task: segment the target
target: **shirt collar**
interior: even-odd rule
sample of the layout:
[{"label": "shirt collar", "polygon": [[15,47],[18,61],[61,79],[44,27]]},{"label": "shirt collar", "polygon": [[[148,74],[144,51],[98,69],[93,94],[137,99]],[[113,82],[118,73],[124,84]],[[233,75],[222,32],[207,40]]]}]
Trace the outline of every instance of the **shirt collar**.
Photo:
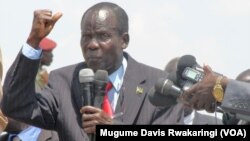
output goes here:
[{"label": "shirt collar", "polygon": [[123,57],[122,62],[122,64],[116,71],[109,75],[109,80],[112,84],[114,89],[117,91],[119,91],[122,85],[124,76],[125,75],[125,71],[127,67],[127,59],[126,61],[125,57]]},{"label": "shirt collar", "polygon": [[[18,134],[15,136],[17,136],[23,141],[36,141],[41,131],[41,129],[33,126],[31,126],[22,131]],[[14,136],[13,134],[12,136]]]}]

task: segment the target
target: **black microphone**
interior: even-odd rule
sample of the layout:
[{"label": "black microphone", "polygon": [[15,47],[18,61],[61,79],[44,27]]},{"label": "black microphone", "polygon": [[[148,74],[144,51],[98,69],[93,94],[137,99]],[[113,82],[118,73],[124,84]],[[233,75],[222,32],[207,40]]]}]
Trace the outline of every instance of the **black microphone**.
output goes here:
[{"label": "black microphone", "polygon": [[154,87],[152,87],[149,91],[148,97],[150,102],[155,106],[160,106],[169,107],[177,103],[177,99],[183,92],[182,90],[175,85],[173,83],[171,80],[167,79],[160,78],[157,82]]},{"label": "black microphone", "polygon": [[[202,67],[203,66],[201,66],[196,62],[196,58],[194,56],[190,55],[186,55],[182,56],[179,60],[177,67],[177,77],[179,77],[183,79],[183,76],[182,75],[184,70],[188,67],[192,68],[203,73],[204,73],[204,71]],[[222,75],[223,74],[216,72],[212,72],[218,75]]]},{"label": "black microphone", "polygon": [[100,108],[102,107],[103,100],[105,93],[105,88],[108,82],[108,72],[104,70],[97,70],[95,74],[94,81],[94,106]]},{"label": "black microphone", "polygon": [[79,75],[79,80],[81,84],[82,100],[82,106],[87,105],[93,105],[93,88],[94,74],[93,70],[89,68],[85,68],[85,69],[80,70]]},{"label": "black microphone", "polygon": [[180,96],[180,94],[184,93],[183,92],[178,86],[174,85],[174,84],[171,80],[162,78],[160,78],[155,85],[155,90],[156,92],[165,96],[166,96],[170,95],[175,97],[176,98]]},{"label": "black microphone", "polygon": [[[186,90],[190,87],[195,83],[198,82],[203,79],[204,73],[203,68],[196,62],[196,58],[194,56],[190,55],[183,55],[179,60],[177,67],[176,75],[177,77],[177,85],[185,90]],[[222,74],[216,72],[212,72],[214,73],[222,76]]]}]

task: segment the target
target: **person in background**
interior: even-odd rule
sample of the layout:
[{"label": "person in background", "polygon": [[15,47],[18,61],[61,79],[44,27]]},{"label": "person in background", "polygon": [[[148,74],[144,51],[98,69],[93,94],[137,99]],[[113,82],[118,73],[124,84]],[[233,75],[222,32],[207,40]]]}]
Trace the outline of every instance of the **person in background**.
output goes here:
[{"label": "person in background", "polygon": [[41,60],[38,72],[36,78],[36,88],[37,90],[42,89],[48,84],[49,74],[45,67],[43,66],[50,66],[53,61],[53,49],[57,46],[56,42],[48,38],[44,38],[40,43],[39,46],[42,50],[43,54],[42,52]]},{"label": "person in background", "polygon": [[[237,119],[236,115],[233,113],[227,112],[223,114],[223,123],[226,125],[237,125],[235,124],[243,125],[250,124],[250,121],[248,121]],[[245,82],[250,83],[250,69],[248,69],[244,71],[239,74],[236,78],[236,80]]]},{"label": "person in background", "polygon": [[244,71],[239,74],[236,78],[236,80],[242,81],[245,82],[250,83],[250,69],[248,69]]},{"label": "person in background", "polygon": [[164,71],[168,72],[170,74],[171,78],[170,78],[173,83],[176,84],[177,82],[177,77],[176,70],[177,72],[177,67],[180,57],[175,57],[171,59],[167,64],[164,69]]},{"label": "person in background", "polygon": [[[164,69],[166,71],[170,73],[174,73],[175,74],[176,73],[178,64],[180,57],[175,57],[171,59],[167,64]],[[175,78],[177,79],[176,76]]]},{"label": "person in background", "polygon": [[[183,104],[176,104],[169,107],[157,107],[152,105],[148,98],[148,92],[155,84],[159,78],[168,78],[168,73],[162,70],[138,62],[131,57],[128,53],[123,50],[127,48],[129,42],[128,23],[128,16],[122,8],[114,3],[102,2],[90,7],[83,15],[81,22],[81,39],[80,43],[85,62],[81,62],[76,64],[64,67],[50,72],[49,81],[48,85],[43,89],[37,93],[35,90],[35,77],[39,66],[41,51],[39,47],[39,42],[51,32],[56,22],[61,18],[62,14],[58,12],[54,14],[49,10],[36,10],[34,13],[34,18],[31,31],[26,43],[10,68],[6,76],[4,85],[3,108],[3,113],[11,117],[39,127],[57,131],[60,139],[66,141],[86,141],[90,140],[88,134],[95,134],[97,125],[127,124],[131,125],[146,124],[183,124]],[[109,85],[111,89],[107,90],[104,98],[105,102],[109,102],[111,114],[101,107],[96,107],[89,105],[83,105],[82,96],[84,94],[81,90],[81,85],[79,81],[79,71],[86,68],[90,68],[95,72],[98,70],[107,70],[109,77]],[[26,54],[27,50],[34,54]],[[75,57],[68,55],[64,57]]]}]

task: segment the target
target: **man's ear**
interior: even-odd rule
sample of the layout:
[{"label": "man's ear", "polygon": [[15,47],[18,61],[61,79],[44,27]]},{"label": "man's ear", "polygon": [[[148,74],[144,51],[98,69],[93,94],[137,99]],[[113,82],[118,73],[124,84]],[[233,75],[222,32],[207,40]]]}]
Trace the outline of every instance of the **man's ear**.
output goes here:
[{"label": "man's ear", "polygon": [[122,34],[122,49],[126,49],[128,45],[129,41],[129,34],[126,32]]}]

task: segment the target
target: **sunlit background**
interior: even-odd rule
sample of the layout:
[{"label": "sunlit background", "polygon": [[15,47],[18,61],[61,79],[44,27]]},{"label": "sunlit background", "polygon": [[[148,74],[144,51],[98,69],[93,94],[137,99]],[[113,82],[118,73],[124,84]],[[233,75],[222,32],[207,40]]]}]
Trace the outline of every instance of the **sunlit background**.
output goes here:
[{"label": "sunlit background", "polygon": [[[177,56],[181,56],[187,54],[193,54],[201,65],[205,63],[210,65],[216,71],[222,73],[234,79],[242,71],[250,68],[250,0],[109,0],[124,8],[128,14],[130,27],[130,41],[129,46],[126,50],[137,60],[144,63],[158,68],[163,69],[169,60]],[[48,69],[51,70],[79,62],[83,60],[80,47],[80,23],[81,17],[85,10],[94,4],[102,0],[0,0],[0,44],[3,55],[4,71],[5,73],[14,60],[22,45],[26,40],[30,32],[33,16],[33,11],[40,8],[53,10],[54,12],[59,11],[63,13],[63,17],[59,20],[49,37],[56,41],[58,45],[54,52],[54,60],[52,64]]]}]

